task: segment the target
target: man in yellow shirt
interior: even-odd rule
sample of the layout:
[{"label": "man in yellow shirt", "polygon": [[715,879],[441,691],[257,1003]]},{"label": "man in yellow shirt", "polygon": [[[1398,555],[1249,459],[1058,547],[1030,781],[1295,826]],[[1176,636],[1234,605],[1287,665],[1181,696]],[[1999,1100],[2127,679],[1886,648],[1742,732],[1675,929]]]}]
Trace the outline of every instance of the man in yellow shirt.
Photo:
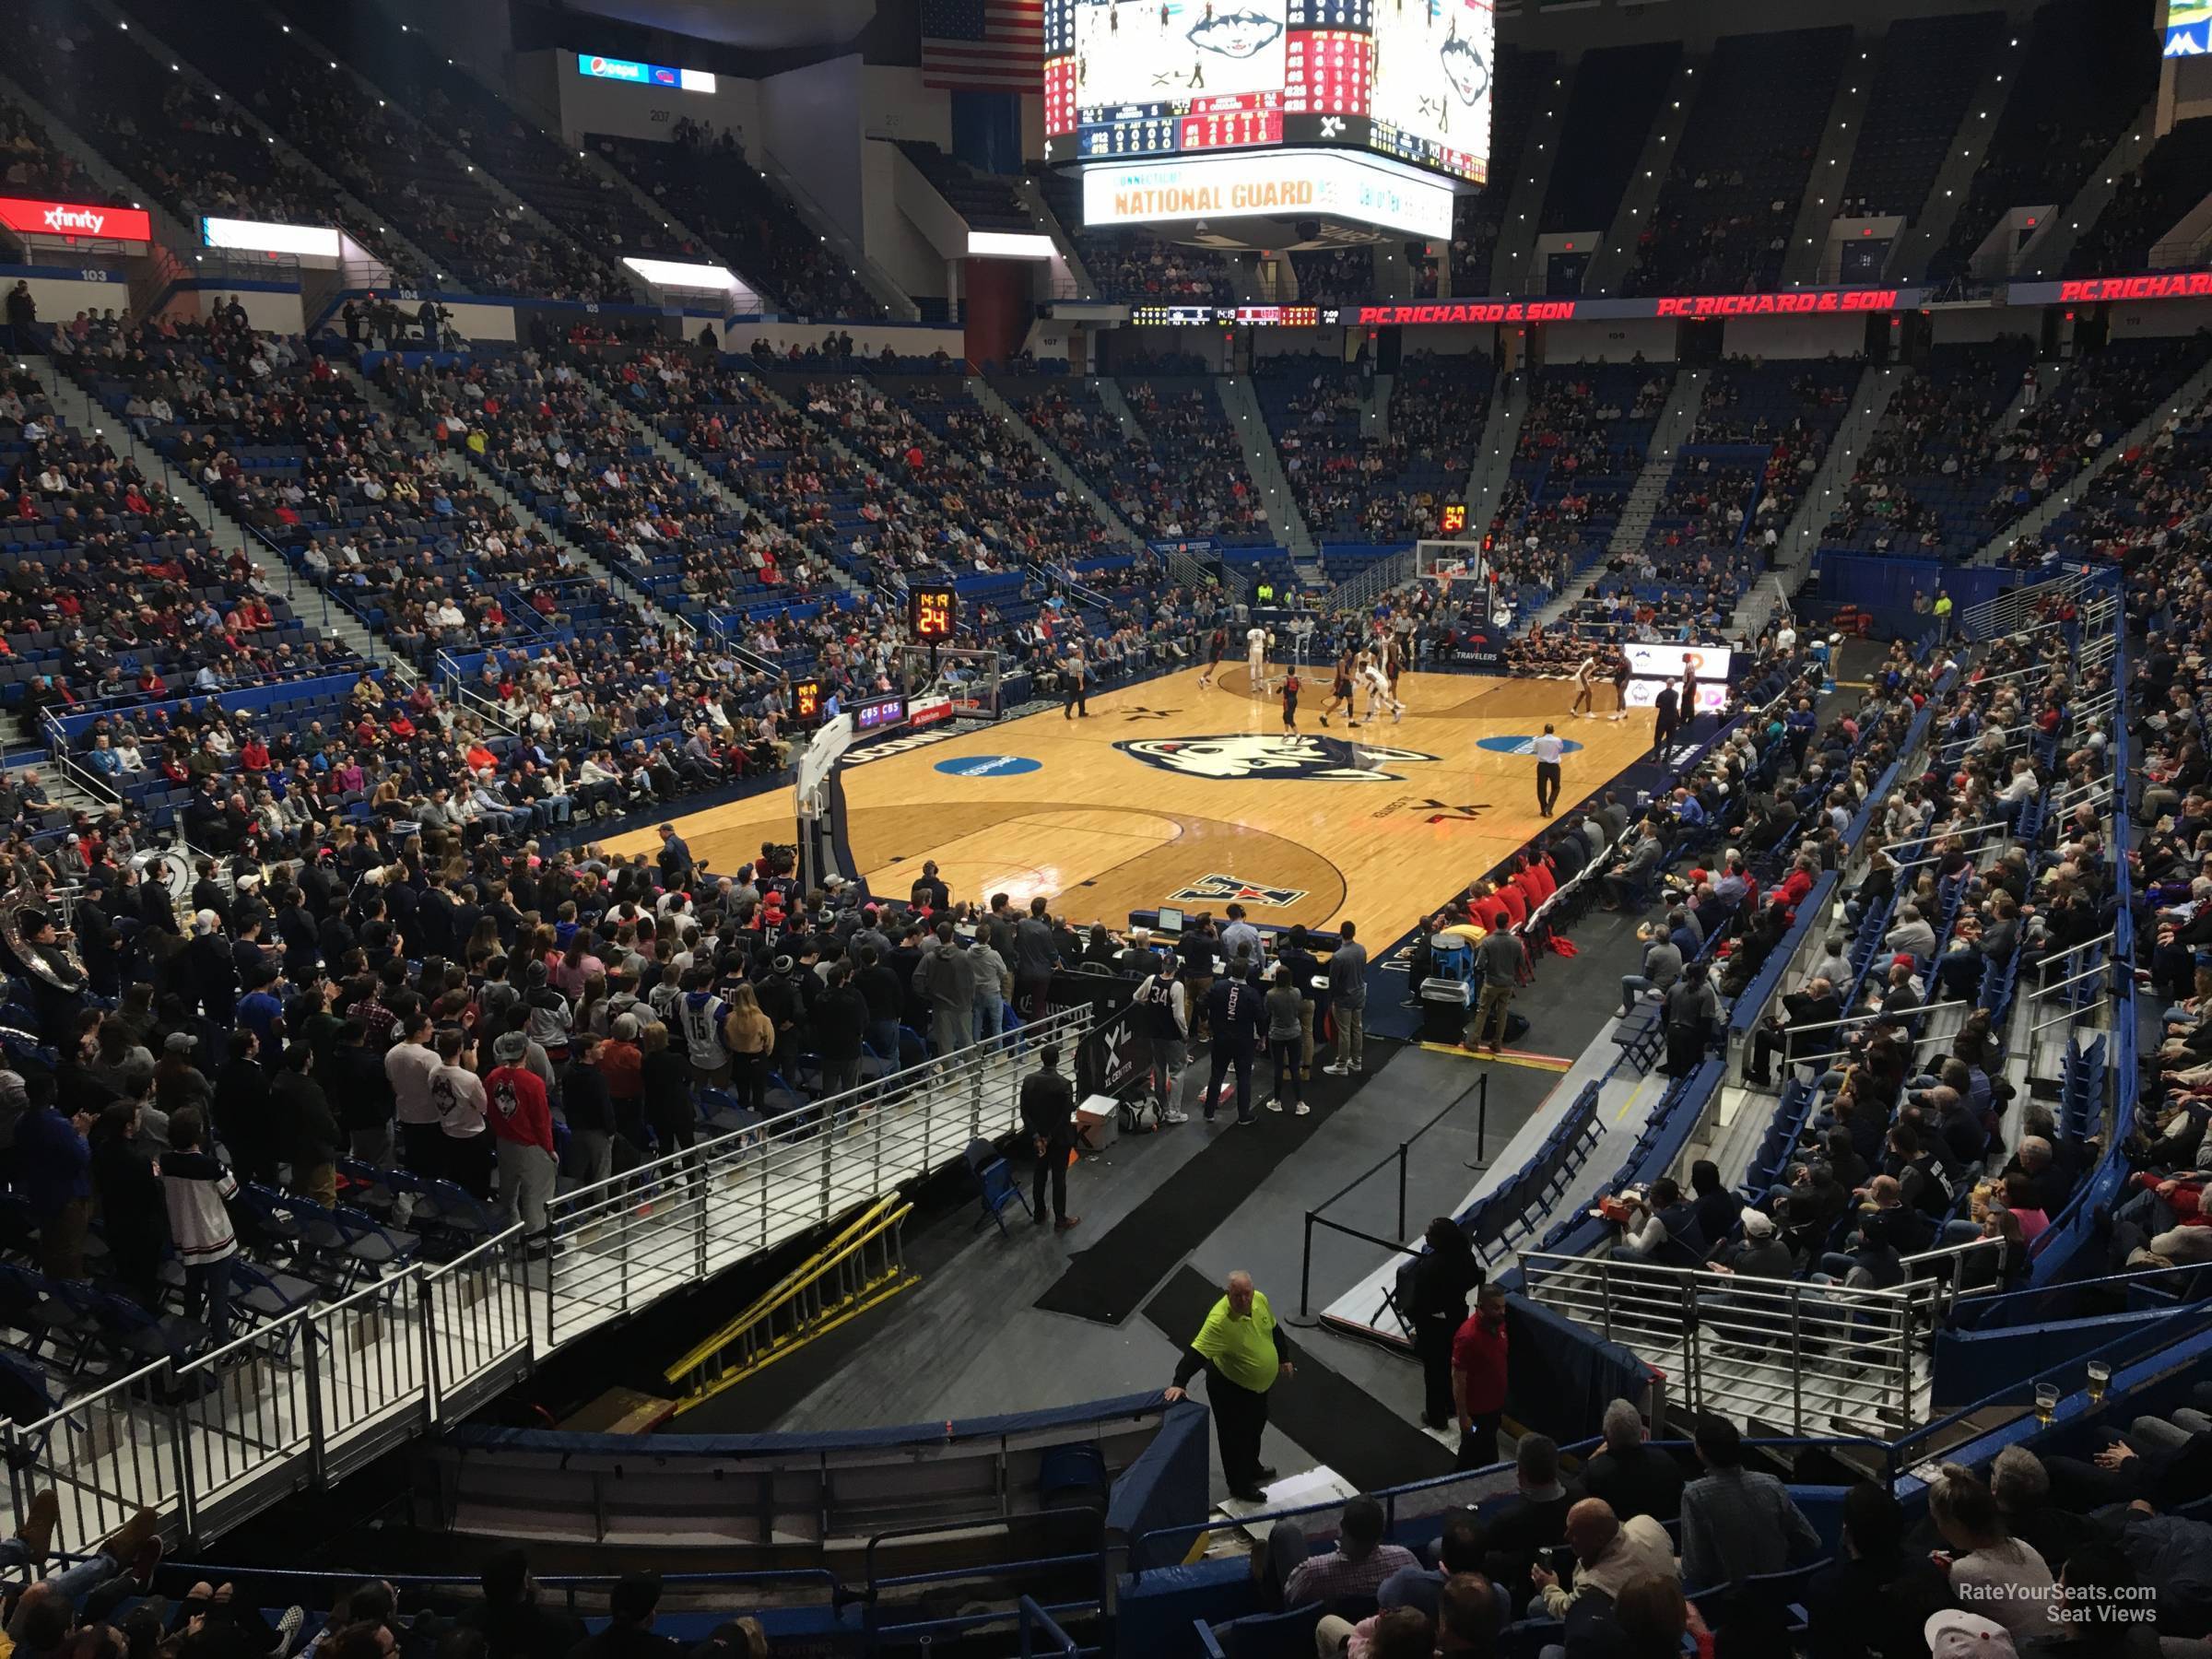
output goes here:
[{"label": "man in yellow shirt", "polygon": [[1264,1500],[1263,1483],[1277,1472],[1260,1463],[1261,1445],[1267,1420],[1269,1392],[1277,1381],[1295,1374],[1292,1353],[1264,1294],[1256,1292],[1250,1274],[1241,1270],[1229,1275],[1223,1298],[1217,1301],[1178,1364],[1165,1398],[1171,1403],[1186,1397],[1186,1385],[1200,1371],[1206,1372],[1209,1402],[1215,1418],[1223,1472],[1232,1497],[1254,1504]]}]

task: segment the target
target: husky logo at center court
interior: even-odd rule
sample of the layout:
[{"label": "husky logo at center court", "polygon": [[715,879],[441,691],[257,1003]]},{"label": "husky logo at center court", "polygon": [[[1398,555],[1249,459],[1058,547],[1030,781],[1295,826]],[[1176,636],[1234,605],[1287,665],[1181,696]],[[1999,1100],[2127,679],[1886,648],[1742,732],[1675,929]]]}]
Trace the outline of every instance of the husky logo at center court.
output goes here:
[{"label": "husky logo at center court", "polygon": [[1188,775],[1224,780],[1264,778],[1301,781],[1367,782],[1402,781],[1402,774],[1383,769],[1389,765],[1437,761],[1441,757],[1418,751],[1357,743],[1317,735],[1268,735],[1231,734],[1178,739],[1126,740],[1113,746],[1147,765]]}]

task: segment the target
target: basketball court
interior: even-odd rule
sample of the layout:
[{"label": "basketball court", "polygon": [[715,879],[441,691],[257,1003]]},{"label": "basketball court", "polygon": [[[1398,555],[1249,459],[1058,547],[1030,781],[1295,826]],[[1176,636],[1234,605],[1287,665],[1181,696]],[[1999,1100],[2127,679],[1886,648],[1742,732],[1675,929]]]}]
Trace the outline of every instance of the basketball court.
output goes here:
[{"label": "basketball court", "polygon": [[[956,900],[1006,892],[1018,907],[1039,893],[1075,924],[1124,927],[1130,912],[1165,905],[1217,914],[1236,900],[1261,924],[1323,925],[1353,919],[1368,941],[1387,943],[1540,831],[1530,741],[1549,719],[1571,747],[1563,760],[1561,801],[1570,804],[1624,771],[1650,750],[1653,717],[1647,708],[1611,719],[1612,687],[1599,687],[1595,718],[1570,718],[1570,681],[1407,673],[1398,684],[1405,718],[1321,728],[1328,669],[1302,673],[1299,740],[1285,740],[1278,697],[1253,698],[1241,663],[1202,691],[1199,666],[1091,697],[1089,719],[1065,720],[1056,709],[930,742],[899,741],[853,750],[842,774],[851,851],[874,893],[903,899],[924,859],[935,859]],[[781,790],[676,820],[694,854],[723,875],[755,858],[763,841],[794,839],[791,793]],[[605,842],[619,854],[658,850],[650,829]]]}]

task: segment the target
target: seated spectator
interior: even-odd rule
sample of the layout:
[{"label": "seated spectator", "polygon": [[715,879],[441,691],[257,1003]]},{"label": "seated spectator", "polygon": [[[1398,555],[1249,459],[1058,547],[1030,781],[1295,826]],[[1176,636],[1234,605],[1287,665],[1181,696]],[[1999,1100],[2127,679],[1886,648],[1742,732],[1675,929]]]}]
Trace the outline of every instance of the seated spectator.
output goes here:
[{"label": "seated spectator", "polygon": [[1671,1455],[1648,1445],[1648,1432],[1638,1409],[1628,1400],[1617,1399],[1608,1404],[1602,1420],[1603,1442],[1583,1464],[1583,1481],[1591,1497],[1604,1500],[1614,1514],[1625,1521],[1647,1515],[1663,1523],[1677,1519],[1684,1478]]},{"label": "seated spectator", "polygon": [[1819,1551],[1819,1538],[1782,1483],[1772,1476],[1744,1469],[1740,1430],[1728,1419],[1709,1415],[1700,1420],[1693,1443],[1705,1474],[1684,1488],[1681,1509],[1682,1573],[1687,1584],[1704,1587],[1782,1571],[1813,1559]]},{"label": "seated spectator", "polygon": [[1386,1579],[1403,1570],[1418,1568],[1418,1559],[1406,1547],[1383,1541],[1384,1513],[1380,1502],[1363,1495],[1348,1500],[1342,1510],[1336,1547],[1326,1555],[1308,1558],[1292,1571],[1285,1587],[1285,1605],[1289,1607],[1373,1597]]}]

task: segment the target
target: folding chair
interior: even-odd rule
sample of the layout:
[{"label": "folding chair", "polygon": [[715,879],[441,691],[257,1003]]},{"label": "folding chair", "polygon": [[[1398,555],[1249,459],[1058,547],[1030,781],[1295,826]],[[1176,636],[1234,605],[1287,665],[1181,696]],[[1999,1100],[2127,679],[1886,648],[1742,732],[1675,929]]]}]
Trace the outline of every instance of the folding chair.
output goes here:
[{"label": "folding chair", "polygon": [[1002,1212],[1010,1205],[1018,1204],[1026,1216],[1033,1216],[1027,1197],[1013,1180],[1007,1163],[990,1141],[979,1137],[970,1142],[963,1157],[977,1184],[982,1212],[971,1230],[979,1230],[985,1220],[996,1221],[1003,1238],[1007,1233]]}]

